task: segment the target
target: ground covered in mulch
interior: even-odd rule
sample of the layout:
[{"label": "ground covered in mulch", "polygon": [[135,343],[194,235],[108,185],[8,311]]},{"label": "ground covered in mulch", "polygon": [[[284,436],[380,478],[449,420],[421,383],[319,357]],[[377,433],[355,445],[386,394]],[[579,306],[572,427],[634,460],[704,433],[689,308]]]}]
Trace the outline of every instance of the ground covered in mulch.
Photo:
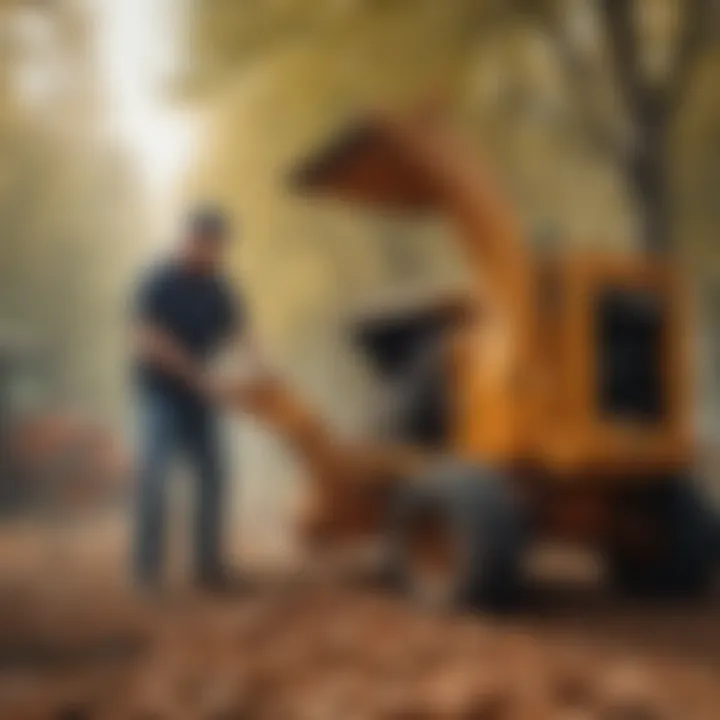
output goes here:
[{"label": "ground covered in mulch", "polygon": [[285,570],[258,578],[249,592],[220,598],[197,594],[178,586],[155,598],[136,598],[125,588],[119,557],[105,552],[99,540],[83,547],[93,559],[67,570],[58,564],[37,565],[15,558],[23,543],[0,542],[0,718],[11,720],[107,718],[157,720],[257,718],[271,720],[477,719],[482,720],[713,720],[720,717],[720,606],[716,598],[697,605],[654,606],[622,602],[600,588],[558,584],[541,589],[526,608],[509,618],[480,615],[437,616],[418,610],[391,593]]}]

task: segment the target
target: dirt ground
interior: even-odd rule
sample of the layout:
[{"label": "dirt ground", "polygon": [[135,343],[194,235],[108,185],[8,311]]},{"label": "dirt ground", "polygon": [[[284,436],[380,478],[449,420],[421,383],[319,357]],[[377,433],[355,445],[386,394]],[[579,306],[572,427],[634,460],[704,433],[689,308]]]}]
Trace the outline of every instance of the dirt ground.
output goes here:
[{"label": "dirt ground", "polygon": [[126,587],[125,537],[116,529],[92,524],[38,531],[31,527],[8,527],[0,533],[0,718],[11,720],[106,718],[156,720],[260,718],[270,720],[476,719],[481,720],[711,720],[720,717],[720,605],[716,599],[696,605],[654,607],[621,602],[594,584],[559,578],[545,579],[526,609],[512,617],[496,618],[480,615],[435,616],[413,608],[390,593],[283,566],[257,575],[252,590],[220,599],[194,593],[175,580],[158,598],[135,598]]}]

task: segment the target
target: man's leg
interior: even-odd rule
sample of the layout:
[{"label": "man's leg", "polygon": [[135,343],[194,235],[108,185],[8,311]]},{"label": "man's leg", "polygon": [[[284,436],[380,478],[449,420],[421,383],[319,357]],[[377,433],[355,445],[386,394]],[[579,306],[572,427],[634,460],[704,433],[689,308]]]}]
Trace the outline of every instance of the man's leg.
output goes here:
[{"label": "man's leg", "polygon": [[140,440],[139,468],[137,482],[135,530],[134,541],[134,566],[135,580],[142,586],[153,586],[158,581],[162,566],[165,535],[166,473],[171,454],[175,450],[177,419],[171,407],[161,400],[149,398],[143,401],[140,429],[142,434]]},{"label": "man's leg", "polygon": [[197,496],[194,519],[194,543],[196,578],[202,583],[222,582],[225,578],[223,564],[223,536],[224,532],[223,513],[225,482],[219,423],[217,418],[210,411],[198,413],[190,423],[187,449],[190,453],[190,458],[197,472]]}]

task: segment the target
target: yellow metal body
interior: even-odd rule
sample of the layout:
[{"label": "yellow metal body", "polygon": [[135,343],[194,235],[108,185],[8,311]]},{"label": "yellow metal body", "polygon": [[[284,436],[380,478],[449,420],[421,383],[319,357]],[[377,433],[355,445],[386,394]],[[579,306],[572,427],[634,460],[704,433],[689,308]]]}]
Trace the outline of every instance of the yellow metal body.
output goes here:
[{"label": "yellow metal body", "polygon": [[[522,311],[523,322],[510,323],[501,306],[486,312],[459,331],[454,356],[454,436],[459,454],[504,465],[519,465],[565,482],[591,477],[628,480],[634,477],[663,476],[687,467],[692,450],[687,328],[684,298],[674,271],[654,259],[637,255],[617,257],[584,254],[556,259],[532,274],[529,306]],[[647,291],[661,299],[666,308],[666,323],[662,337],[662,379],[667,405],[662,420],[656,423],[636,423],[604,417],[598,406],[595,306],[602,290],[608,287]]]}]

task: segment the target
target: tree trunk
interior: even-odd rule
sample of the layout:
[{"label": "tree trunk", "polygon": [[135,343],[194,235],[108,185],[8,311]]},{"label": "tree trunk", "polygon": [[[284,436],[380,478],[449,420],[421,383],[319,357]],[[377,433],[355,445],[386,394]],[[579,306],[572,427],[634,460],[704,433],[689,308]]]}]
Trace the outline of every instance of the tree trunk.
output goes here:
[{"label": "tree trunk", "polygon": [[628,164],[627,172],[630,188],[634,193],[640,215],[642,244],[644,248],[653,253],[664,253],[670,248],[672,237],[672,212],[667,171],[666,154],[667,147],[665,125],[667,124],[663,121],[657,125],[644,127],[642,140],[637,149],[632,155]]}]

